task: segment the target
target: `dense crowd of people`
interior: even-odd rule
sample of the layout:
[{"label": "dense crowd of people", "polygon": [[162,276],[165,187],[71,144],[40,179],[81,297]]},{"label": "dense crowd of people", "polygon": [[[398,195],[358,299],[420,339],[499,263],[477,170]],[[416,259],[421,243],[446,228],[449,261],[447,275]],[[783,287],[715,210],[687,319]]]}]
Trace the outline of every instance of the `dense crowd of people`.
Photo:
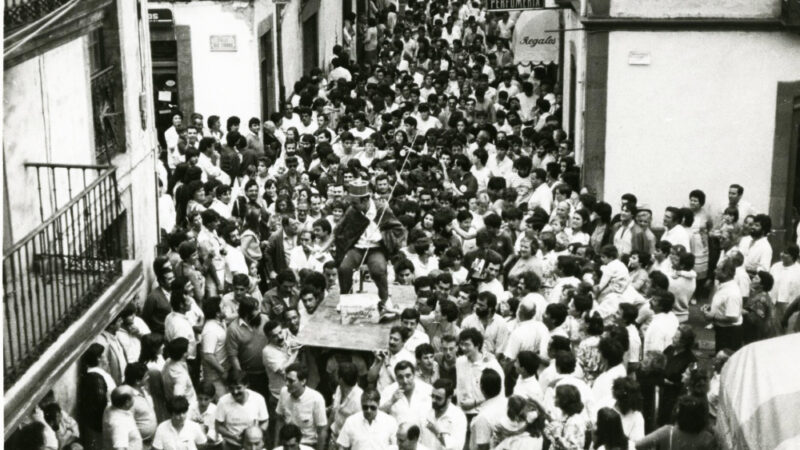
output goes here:
[{"label": "dense crowd of people", "polygon": [[[630,192],[613,205],[585,189],[569,135],[563,130],[561,96],[551,70],[514,65],[510,47],[516,15],[487,13],[480,1],[377,1],[371,13],[345,23],[344,44],[334,48],[330,67],[316,69],[299,80],[279,111],[265,120],[228,117],[223,130],[219,116],[173,114],[160,169],[159,222],[166,248],[151,264],[156,282],[143,304],[129,304],[82,356],[75,420],[48,395],[23,431],[29,444],[44,435],[43,448],[134,449],[470,449],[713,449],[718,445],[714,430],[720,374],[727,357],[746,343],[797,330],[793,316],[800,307],[800,269],[797,244],[788,244],[774,264],[770,241],[771,219],[746,202],[742,185],[731,185],[726,200],[712,210],[701,190],[688,191],[685,205],[659,205],[664,227],[652,226],[653,210]],[[366,282],[376,286],[382,320],[391,324],[387,348],[371,353],[307,348],[297,337],[322,302],[332,302]],[[713,328],[715,351],[707,365],[697,349],[698,327],[689,324],[692,313]],[[415,306],[400,310],[391,299],[394,284],[414,286]]]}]

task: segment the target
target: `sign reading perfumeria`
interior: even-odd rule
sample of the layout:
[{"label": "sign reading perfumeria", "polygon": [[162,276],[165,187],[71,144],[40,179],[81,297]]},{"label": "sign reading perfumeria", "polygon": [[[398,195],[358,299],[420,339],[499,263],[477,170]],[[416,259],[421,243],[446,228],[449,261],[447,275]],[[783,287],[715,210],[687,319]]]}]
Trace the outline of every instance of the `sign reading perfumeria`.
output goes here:
[{"label": "sign reading perfumeria", "polygon": [[527,10],[545,8],[545,0],[488,0],[487,7],[487,11],[504,11]]},{"label": "sign reading perfumeria", "polygon": [[527,11],[521,13],[516,23],[513,38],[514,63],[523,63],[546,64],[558,61],[559,49],[559,10],[547,9],[549,10]]}]

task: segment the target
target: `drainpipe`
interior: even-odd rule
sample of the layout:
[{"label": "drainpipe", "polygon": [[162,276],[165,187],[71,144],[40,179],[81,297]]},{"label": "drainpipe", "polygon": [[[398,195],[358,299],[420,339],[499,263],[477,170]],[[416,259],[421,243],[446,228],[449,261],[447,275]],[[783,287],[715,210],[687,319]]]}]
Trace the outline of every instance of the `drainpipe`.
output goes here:
[{"label": "drainpipe", "polygon": [[282,106],[285,101],[285,87],[283,73],[283,62],[282,39],[282,27],[283,15],[285,11],[285,7],[289,4],[289,0],[274,0],[276,11],[276,31],[277,61],[278,94],[278,103],[276,111],[281,111]]}]

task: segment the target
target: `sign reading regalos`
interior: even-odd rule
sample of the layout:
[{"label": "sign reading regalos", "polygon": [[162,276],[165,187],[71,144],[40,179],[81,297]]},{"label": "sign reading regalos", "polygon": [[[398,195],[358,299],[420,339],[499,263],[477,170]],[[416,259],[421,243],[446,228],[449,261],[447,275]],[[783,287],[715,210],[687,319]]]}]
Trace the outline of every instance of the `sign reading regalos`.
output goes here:
[{"label": "sign reading regalos", "polygon": [[519,17],[515,26],[513,42],[514,63],[523,63],[546,64],[558,61],[559,49],[559,10],[538,10],[536,11],[525,11]]},{"label": "sign reading regalos", "polygon": [[487,5],[487,11],[507,11],[522,10],[539,9],[545,7],[545,0],[488,0]]}]

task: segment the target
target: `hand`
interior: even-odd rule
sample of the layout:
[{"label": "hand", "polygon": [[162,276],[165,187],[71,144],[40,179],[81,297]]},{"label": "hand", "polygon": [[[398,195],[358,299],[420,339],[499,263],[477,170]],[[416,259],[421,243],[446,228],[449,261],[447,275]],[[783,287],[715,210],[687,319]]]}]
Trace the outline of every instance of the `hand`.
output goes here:
[{"label": "hand", "polygon": [[441,433],[436,424],[436,423],[428,419],[426,425],[426,426],[434,435],[438,437],[440,433]]},{"label": "hand", "polygon": [[391,404],[393,404],[397,402],[403,398],[404,396],[403,392],[398,388],[398,389],[393,395],[391,399]]}]

